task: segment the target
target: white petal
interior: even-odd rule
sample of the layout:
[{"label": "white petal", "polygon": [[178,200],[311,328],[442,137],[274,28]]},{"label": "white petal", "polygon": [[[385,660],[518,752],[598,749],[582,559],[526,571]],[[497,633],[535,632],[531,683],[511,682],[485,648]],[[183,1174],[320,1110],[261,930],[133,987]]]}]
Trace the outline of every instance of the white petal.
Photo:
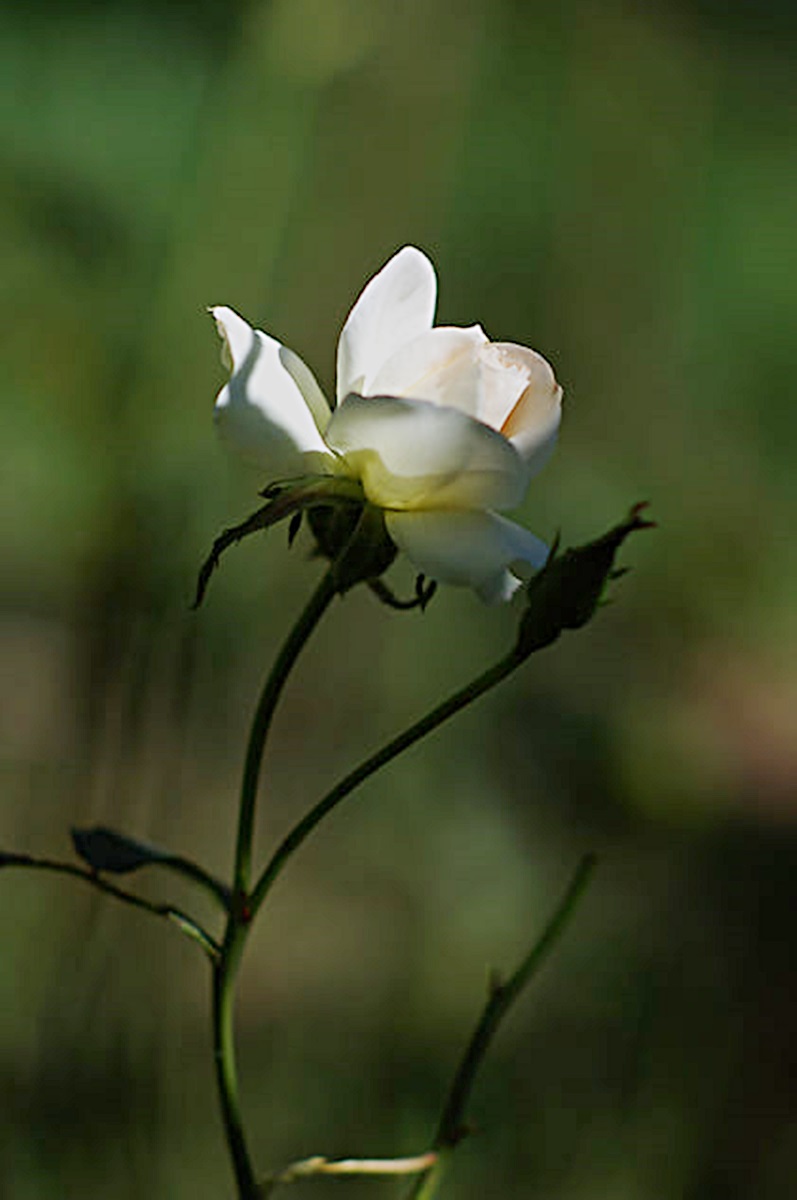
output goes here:
[{"label": "white petal", "polygon": [[515,446],[526,462],[529,477],[541,469],[554,449],[561,416],[562,388],[557,384],[552,367],[542,356],[529,349],[509,343],[494,343],[482,350],[482,356],[495,374],[507,377],[513,375],[521,380],[521,386],[510,409],[496,426]]},{"label": "white petal", "polygon": [[436,511],[430,512],[386,512],[385,517],[388,534],[418,569],[431,578],[449,584],[474,587],[488,603],[508,599],[521,583],[508,569],[514,564],[525,564],[534,568],[543,567],[548,554],[547,546],[527,530],[492,512],[456,511]]},{"label": "white petal", "polygon": [[344,457],[348,469],[361,480],[367,497],[380,507],[401,509],[436,508],[511,508],[518,504],[526,488],[526,469],[520,455],[502,435],[456,410],[427,402],[391,397],[365,398],[349,394],[332,416],[326,436],[329,447]]},{"label": "white petal", "polygon": [[283,345],[279,345],[279,361],[291,375],[298,387],[319,431],[323,434],[328,424],[331,414],[329,404],[312,371],[296,353]]},{"label": "white petal", "polygon": [[547,361],[533,350],[509,343],[490,343],[479,325],[468,328],[436,327],[403,347],[380,369],[373,381],[371,393],[420,399],[456,408],[499,431],[512,442],[526,462],[527,479],[544,465],[554,448],[560,417],[562,392]]},{"label": "white petal", "polygon": [[522,580],[508,570],[503,570],[478,585],[475,589],[480,598],[488,605],[493,605],[508,602],[522,585]]},{"label": "white petal", "polygon": [[402,347],[377,372],[368,390],[375,395],[388,395],[424,400],[456,408],[478,419],[481,400],[483,370],[479,355],[479,349],[488,343],[482,328],[477,325],[469,328],[449,327],[433,328]]},{"label": "white petal", "polygon": [[337,397],[339,401],[350,392],[370,391],[368,384],[383,363],[402,346],[430,328],[433,322],[436,299],[436,279],[434,269],[427,256],[414,247],[403,247],[366,285],[348,316],[340,336],[337,358]]},{"label": "white petal", "polygon": [[222,361],[226,368],[231,372],[242,365],[250,351],[255,331],[232,309],[225,306],[210,307],[209,311],[215,320],[218,333],[222,341]]},{"label": "white petal", "polygon": [[324,441],[296,379],[301,376],[306,388],[310,370],[290,351],[291,370],[287,369],[280,356],[286,350],[276,340],[253,328],[229,307],[217,307],[211,310],[232,363],[232,376],[217,398],[214,416],[220,434],[244,458],[270,472],[274,478],[308,469],[306,455],[329,457]]}]

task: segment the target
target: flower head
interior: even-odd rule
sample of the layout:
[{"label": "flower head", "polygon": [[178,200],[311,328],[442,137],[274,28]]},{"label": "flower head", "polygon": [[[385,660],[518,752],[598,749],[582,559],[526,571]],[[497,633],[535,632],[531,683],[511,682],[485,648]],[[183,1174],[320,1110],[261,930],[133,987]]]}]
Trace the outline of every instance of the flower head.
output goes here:
[{"label": "flower head", "polygon": [[220,435],[273,478],[313,472],[359,481],[366,501],[382,511],[388,535],[422,573],[437,581],[473,587],[487,601],[508,599],[520,583],[510,568],[524,563],[536,568],[544,564],[548,547],[528,531],[498,514],[521,503],[530,478],[543,466],[553,449],[559,424],[562,392],[547,361],[534,351],[518,345],[490,342],[480,327],[435,327],[436,279],[431,261],[415,247],[403,247],[366,285],[345,322],[338,344],[336,406],[332,409],[308,366],[293,352],[260,330],[254,330],[229,307],[212,308],[228,357],[232,375],[217,397],[215,413]]}]

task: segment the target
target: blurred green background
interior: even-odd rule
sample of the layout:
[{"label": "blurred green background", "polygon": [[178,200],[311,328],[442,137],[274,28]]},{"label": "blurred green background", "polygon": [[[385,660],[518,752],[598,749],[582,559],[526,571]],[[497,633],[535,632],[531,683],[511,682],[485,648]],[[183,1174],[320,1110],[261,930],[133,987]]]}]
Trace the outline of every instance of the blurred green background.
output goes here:
[{"label": "blurred green background", "polygon": [[[229,871],[238,772],[252,706],[271,655],[319,573],[303,542],[288,555],[282,530],[231,552],[199,615],[188,612],[197,567],[217,531],[251,512],[263,481],[227,459],[213,438],[210,406],[224,375],[206,304],[228,303],[299,351],[329,388],[339,327],[363,282],[402,243],[425,247],[441,277],[439,319],[536,347],[554,362],[568,399],[560,451],[532,488],[521,518],[542,537],[588,540],[647,498],[660,529],[630,542],[614,605],[360,792],[316,835],[275,892],[242,974],[239,1014],[243,1088],[252,1140],[262,1169],[313,1153],[391,1155],[423,1149],[492,967],[510,967],[542,924],[582,851],[598,850],[600,873],[564,945],[502,1031],[472,1101],[476,1135],[461,1147],[445,1195],[555,1200],[782,1200],[797,1179],[797,971],[793,911],[797,890],[795,335],[797,311],[796,9],[784,3],[467,0],[291,0],[182,4],[174,0],[32,0],[0,15],[0,280],[4,295],[0,517],[3,785],[0,842],[32,853],[67,854],[69,825],[111,824]],[[205,964],[176,933],[65,880],[7,872],[0,879],[0,1192],[14,1198],[228,1197],[231,1187],[213,1094]],[[278,715],[259,836],[263,853],[342,772],[505,649],[517,618],[448,589],[424,616],[387,612],[363,590],[336,606],[307,652]],[[294,1197],[401,1196],[396,1184],[295,1185]],[[141,890],[189,902],[161,877]]]}]

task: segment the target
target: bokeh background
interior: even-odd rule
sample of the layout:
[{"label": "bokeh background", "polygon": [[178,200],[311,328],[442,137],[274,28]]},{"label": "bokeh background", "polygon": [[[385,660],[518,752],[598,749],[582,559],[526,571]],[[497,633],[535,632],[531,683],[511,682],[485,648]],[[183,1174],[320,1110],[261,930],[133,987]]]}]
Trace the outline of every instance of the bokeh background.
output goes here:
[{"label": "bokeh background", "polygon": [[[206,304],[227,302],[298,350],[330,387],[338,329],[363,281],[402,243],[423,245],[438,265],[442,322],[481,322],[493,337],[533,345],[554,361],[568,401],[558,457],[534,484],[520,518],[545,538],[590,539],[646,498],[660,527],[625,548],[630,573],[594,624],[537,657],[522,674],[361,790],[312,840],[275,892],[243,971],[239,1006],[243,1087],[251,1135],[262,1169],[310,1154],[408,1154],[424,1148],[492,967],[510,968],[539,929],[583,851],[600,853],[600,873],[564,944],[502,1030],[472,1100],[475,1135],[460,1148],[445,1195],[555,1200],[782,1200],[797,1180],[797,968],[793,914],[797,891],[795,336],[797,317],[796,9],[783,3],[469,0],[281,0],[183,5],[175,0],[31,0],[0,15],[0,286],[4,295],[0,504],[3,847],[69,857],[69,826],[106,823],[230,870],[236,785],[249,716],[270,657],[319,573],[302,539],[289,555],[282,530],[232,550],[199,615],[188,612],[197,567],[217,531],[251,512],[261,480],[224,456],[211,431],[211,400],[225,377]],[[176,932],[67,880],[6,870],[0,879],[0,1192],[17,1200],[229,1196],[232,1189],[213,1096],[205,963]],[[336,606],[303,659],[277,720],[258,835],[262,854],[345,769],[504,651],[517,618],[449,589],[423,615],[387,612],[365,591]],[[395,1183],[296,1184],[294,1196],[402,1196]],[[152,875],[141,891],[189,904],[192,896]]]}]

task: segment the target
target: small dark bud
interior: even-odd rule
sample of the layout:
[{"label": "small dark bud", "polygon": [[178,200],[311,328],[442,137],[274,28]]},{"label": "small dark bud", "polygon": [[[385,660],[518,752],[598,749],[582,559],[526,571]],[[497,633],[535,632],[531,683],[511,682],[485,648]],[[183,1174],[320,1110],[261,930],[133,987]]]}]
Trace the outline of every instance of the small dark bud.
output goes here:
[{"label": "small dark bud", "polygon": [[315,540],[318,554],[330,560],[334,560],[354,535],[361,513],[361,505],[351,505],[341,506],[330,504],[318,504],[308,510],[308,523]]},{"label": "small dark bud", "polygon": [[95,871],[105,871],[116,874],[125,874],[148,864],[160,862],[166,857],[162,851],[104,827],[94,827],[87,829],[72,829],[71,834],[74,848],[78,856]]},{"label": "small dark bud", "polygon": [[527,606],[521,621],[516,649],[518,654],[524,657],[553,643],[567,629],[579,629],[592,618],[600,604],[607,583],[625,573],[625,568],[614,568],[615,556],[626,538],[634,531],[654,527],[654,523],[641,516],[647,504],[641,503],[633,507],[626,519],[592,542],[558,553],[558,539],[545,566],[528,584],[526,590]]}]

